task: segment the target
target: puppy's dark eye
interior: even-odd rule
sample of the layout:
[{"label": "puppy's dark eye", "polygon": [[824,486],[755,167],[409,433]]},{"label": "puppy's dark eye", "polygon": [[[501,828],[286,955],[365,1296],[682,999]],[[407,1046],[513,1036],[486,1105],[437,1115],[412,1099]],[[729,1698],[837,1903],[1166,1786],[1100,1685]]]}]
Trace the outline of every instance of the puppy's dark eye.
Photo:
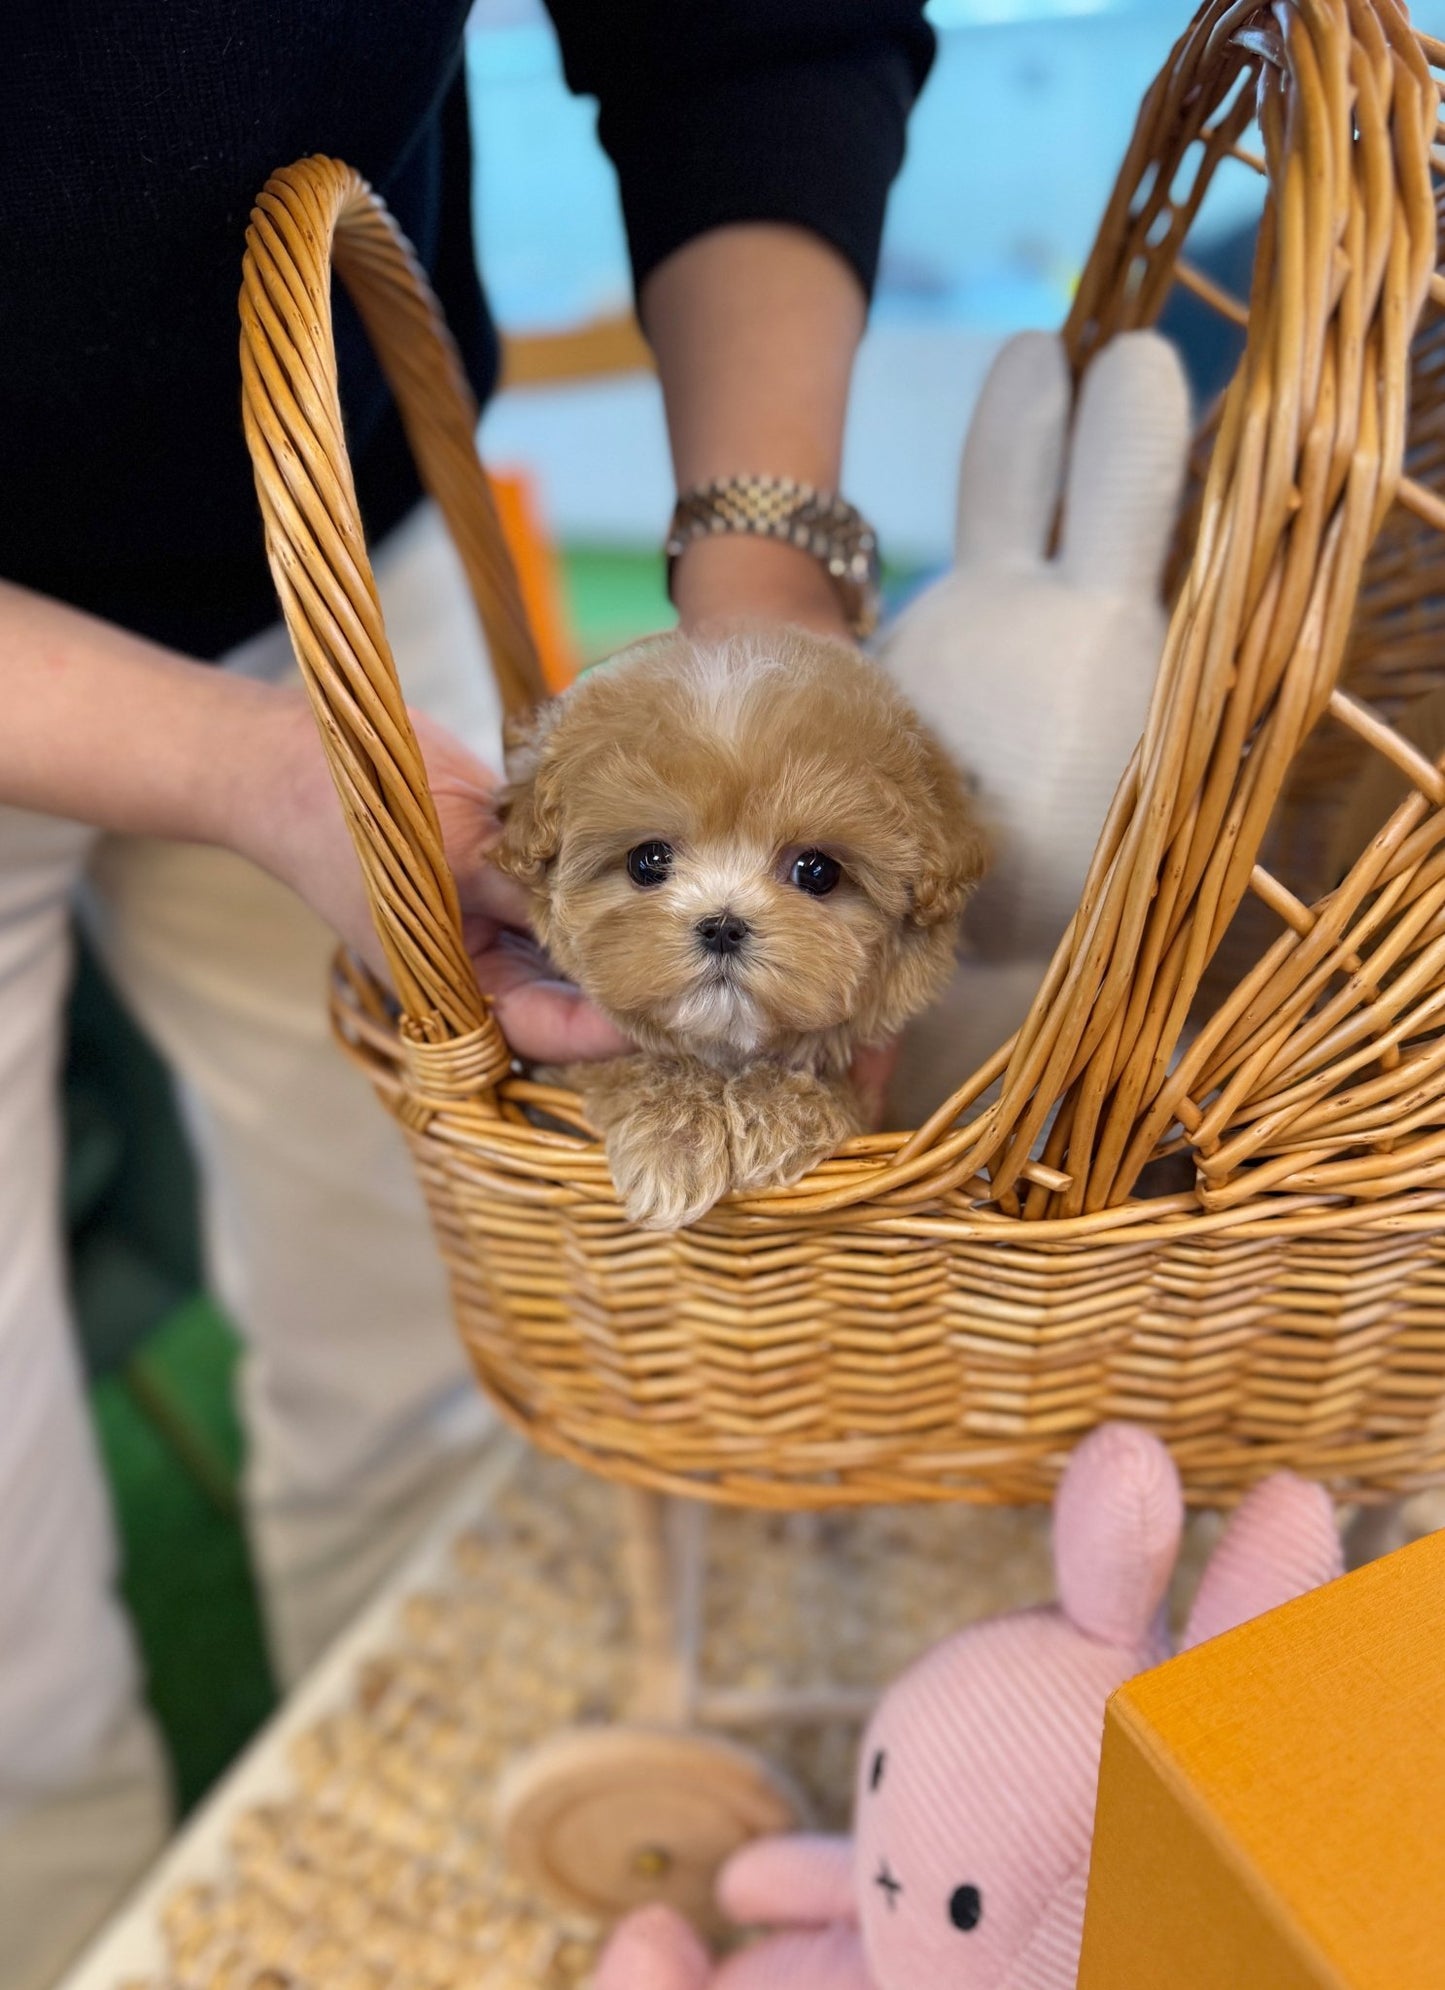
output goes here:
[{"label": "puppy's dark eye", "polygon": [[645,888],[664,883],[672,870],[673,848],[663,841],[653,840],[634,847],[627,855],[627,871],[634,885]]},{"label": "puppy's dark eye", "polygon": [[794,862],[790,875],[793,884],[810,895],[818,897],[826,896],[834,890],[841,878],[841,867],[835,859],[818,850],[804,850]]},{"label": "puppy's dark eye", "polygon": [[970,1883],[956,1887],[949,1900],[949,1917],[953,1926],[963,1932],[970,1932],[977,1927],[982,1915],[982,1904],[980,1890]]},{"label": "puppy's dark eye", "polygon": [[869,1785],[870,1791],[877,1791],[883,1779],[886,1762],[886,1752],[882,1749],[878,1749],[874,1754],[872,1759],[869,1776]]}]

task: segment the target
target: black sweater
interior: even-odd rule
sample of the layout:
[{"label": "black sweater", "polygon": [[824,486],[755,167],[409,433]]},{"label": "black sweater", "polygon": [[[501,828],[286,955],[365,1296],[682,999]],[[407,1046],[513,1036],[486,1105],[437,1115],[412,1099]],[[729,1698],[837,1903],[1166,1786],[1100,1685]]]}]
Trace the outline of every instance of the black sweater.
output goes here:
[{"label": "black sweater", "polygon": [[[211,659],[275,618],[239,413],[237,299],[244,232],[252,201],[272,169],[314,151],[346,159],[374,183],[415,245],[439,293],[480,399],[493,385],[497,347],[472,259],[469,135],[460,50],[468,0],[4,0],[0,7],[0,574],[188,652]],[[721,222],[770,219],[802,224],[833,242],[871,286],[887,189],[901,161],[906,116],[932,58],[919,0],[551,0],[570,87],[599,99],[599,134],[618,171],[636,281],[689,237]],[[337,296],[339,368],[353,464],[368,532],[378,538],[414,504],[418,491],[393,408],[348,306]]]}]

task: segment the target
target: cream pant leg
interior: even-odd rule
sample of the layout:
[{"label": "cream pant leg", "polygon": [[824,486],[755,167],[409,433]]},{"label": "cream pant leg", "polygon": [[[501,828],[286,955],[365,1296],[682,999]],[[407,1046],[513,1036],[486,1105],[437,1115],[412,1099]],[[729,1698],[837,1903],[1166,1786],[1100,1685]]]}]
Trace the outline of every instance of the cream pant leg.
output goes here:
[{"label": "cream pant leg", "polygon": [[130,1631],[114,1592],[115,1546],[68,1313],[59,1215],[60,1147],[56,1094],[65,990],[70,963],[68,905],[94,839],[72,824],[0,809],[0,1990],[41,1990],[164,1840],[170,1809],[160,1748],[140,1703],[138,1671]]},{"label": "cream pant leg", "polygon": [[[202,1173],[212,1287],[244,1337],[243,1409],[248,1435],[246,1514],[278,1672],[289,1683],[385,1574],[473,1456],[490,1427],[450,1326],[443,1280],[405,1148],[364,1081],[330,1043],[324,1008],[331,936],[289,893],[239,860],[212,849],[93,837],[73,825],[0,812],[0,1990],[45,1983],[34,1956],[63,1956],[154,1848],[115,1826],[117,1759],[161,1814],[154,1754],[116,1741],[137,1728],[138,1686],[130,1639],[113,1592],[113,1543],[64,1303],[55,1096],[71,892],[82,879],[87,924],[124,999],[172,1066]],[[460,575],[434,514],[426,509],[390,538],[376,565],[384,608],[409,699],[497,761],[497,704]],[[230,667],[279,681],[293,670],[284,631],[274,630],[226,661]],[[106,1826],[111,1882],[82,1887],[77,1876],[96,1863],[83,1826],[87,1776]],[[5,1892],[5,1875],[25,1870],[23,1898]]]}]

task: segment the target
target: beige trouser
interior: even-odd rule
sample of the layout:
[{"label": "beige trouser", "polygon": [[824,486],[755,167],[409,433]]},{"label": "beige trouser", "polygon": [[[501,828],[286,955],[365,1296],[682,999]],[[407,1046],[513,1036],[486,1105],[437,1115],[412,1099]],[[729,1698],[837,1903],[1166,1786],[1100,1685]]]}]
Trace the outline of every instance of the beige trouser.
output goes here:
[{"label": "beige trouser", "polygon": [[[291,1681],[387,1571],[471,1458],[489,1426],[451,1331],[441,1272],[405,1149],[362,1078],[330,1044],[324,1009],[331,936],[297,899],[239,859],[211,849],[105,838],[72,823],[0,809],[0,1990],[40,1990],[153,1856],[168,1826],[162,1759],[143,1709],[133,1641],[115,1592],[115,1544],[67,1309],[58,1198],[60,1147],[56,1093],[72,906],[78,901],[116,987],[173,1069],[202,1176],[211,1285],[245,1339],[246,1513],[278,1674]],[[433,513],[424,509],[391,537],[376,563],[383,604],[409,698],[496,762],[497,705],[459,572]],[[279,681],[295,668],[279,628],[227,659],[227,666]]]}]

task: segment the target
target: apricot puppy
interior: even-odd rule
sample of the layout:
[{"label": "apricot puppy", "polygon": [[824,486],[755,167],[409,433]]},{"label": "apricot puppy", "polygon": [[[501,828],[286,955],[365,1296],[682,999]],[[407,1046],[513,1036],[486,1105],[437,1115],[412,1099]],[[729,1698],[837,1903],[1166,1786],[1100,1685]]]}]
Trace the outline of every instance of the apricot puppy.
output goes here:
[{"label": "apricot puppy", "polygon": [[638,1047],[634,1054],[565,1071],[603,1137],[617,1187],[634,1222],[668,1230],[694,1222],[725,1194],[793,1182],[862,1125],[848,1070],[856,1048],[885,1041],[940,990],[952,966],[963,901],[985,866],[985,843],[961,777],[937,741],[878,667],[847,645],[784,629],[700,644],[673,633],[637,644],[510,731],[498,864],[530,889],[536,931],[555,962]]}]

